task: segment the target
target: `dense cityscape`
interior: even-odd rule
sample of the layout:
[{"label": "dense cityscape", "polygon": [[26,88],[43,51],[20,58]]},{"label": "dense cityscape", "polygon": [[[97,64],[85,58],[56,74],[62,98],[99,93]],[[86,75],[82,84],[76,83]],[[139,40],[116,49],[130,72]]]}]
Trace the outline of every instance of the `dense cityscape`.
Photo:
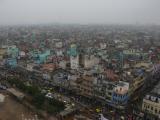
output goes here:
[{"label": "dense cityscape", "polygon": [[160,26],[156,25],[89,25],[67,24],[47,24],[45,25],[29,25],[1,26],[0,29],[0,120],[159,120],[160,118]]}]

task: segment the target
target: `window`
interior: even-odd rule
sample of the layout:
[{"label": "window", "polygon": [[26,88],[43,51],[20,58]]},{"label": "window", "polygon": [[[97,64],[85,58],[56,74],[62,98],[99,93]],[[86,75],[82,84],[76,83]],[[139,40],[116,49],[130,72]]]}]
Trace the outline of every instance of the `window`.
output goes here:
[{"label": "window", "polygon": [[151,110],[153,110],[153,107],[151,107]]},{"label": "window", "polygon": [[155,109],[155,113],[157,113],[157,109]]},{"label": "window", "polygon": [[144,108],[146,108],[146,104],[144,104]]}]

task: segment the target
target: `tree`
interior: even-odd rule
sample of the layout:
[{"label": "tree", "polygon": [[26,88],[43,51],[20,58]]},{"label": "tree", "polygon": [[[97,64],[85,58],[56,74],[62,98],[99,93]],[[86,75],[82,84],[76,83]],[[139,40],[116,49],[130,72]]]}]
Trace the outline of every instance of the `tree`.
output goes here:
[{"label": "tree", "polygon": [[33,102],[32,100],[33,104],[37,107],[35,108],[42,109],[43,109],[44,104],[45,100],[45,96],[41,93],[37,93],[39,94],[35,94],[33,97]]}]

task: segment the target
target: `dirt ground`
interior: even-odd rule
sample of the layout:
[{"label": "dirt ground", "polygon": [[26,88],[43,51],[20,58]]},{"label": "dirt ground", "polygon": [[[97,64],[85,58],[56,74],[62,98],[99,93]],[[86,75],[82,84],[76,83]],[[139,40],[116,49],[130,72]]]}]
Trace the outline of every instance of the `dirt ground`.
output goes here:
[{"label": "dirt ground", "polygon": [[0,103],[0,120],[21,120],[28,119],[32,119],[34,118],[35,120],[35,113],[31,112],[30,110],[25,107],[14,98],[10,96],[0,92],[1,94],[5,95],[5,101],[2,103]]}]

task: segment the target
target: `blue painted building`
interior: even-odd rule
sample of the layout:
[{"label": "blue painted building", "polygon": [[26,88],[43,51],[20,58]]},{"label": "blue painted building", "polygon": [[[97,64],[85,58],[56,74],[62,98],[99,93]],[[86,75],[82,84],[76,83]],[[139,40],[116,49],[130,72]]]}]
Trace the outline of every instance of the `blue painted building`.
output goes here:
[{"label": "blue painted building", "polygon": [[6,65],[10,67],[16,67],[17,65],[17,60],[14,58],[8,58],[6,61]]},{"label": "blue painted building", "polygon": [[19,54],[19,49],[15,46],[11,46],[10,48],[9,46],[7,51],[8,55],[9,55],[13,58],[17,58]]},{"label": "blue painted building", "polygon": [[127,104],[129,98],[128,93],[122,94],[118,94],[114,92],[112,94],[112,103],[116,104],[123,105]]},{"label": "blue painted building", "polygon": [[124,105],[127,104],[127,103],[129,99],[128,91],[129,87],[129,83],[120,81],[116,87],[115,88],[112,94],[112,100],[111,98],[112,103],[120,105]]},{"label": "blue painted building", "polygon": [[32,56],[35,61],[35,63],[40,64],[45,63],[49,55],[51,55],[51,54],[50,50],[48,50],[43,53],[36,52],[32,53]]},{"label": "blue painted building", "polygon": [[68,52],[69,55],[72,56],[77,56],[78,55],[77,46],[76,44],[72,44]]}]

